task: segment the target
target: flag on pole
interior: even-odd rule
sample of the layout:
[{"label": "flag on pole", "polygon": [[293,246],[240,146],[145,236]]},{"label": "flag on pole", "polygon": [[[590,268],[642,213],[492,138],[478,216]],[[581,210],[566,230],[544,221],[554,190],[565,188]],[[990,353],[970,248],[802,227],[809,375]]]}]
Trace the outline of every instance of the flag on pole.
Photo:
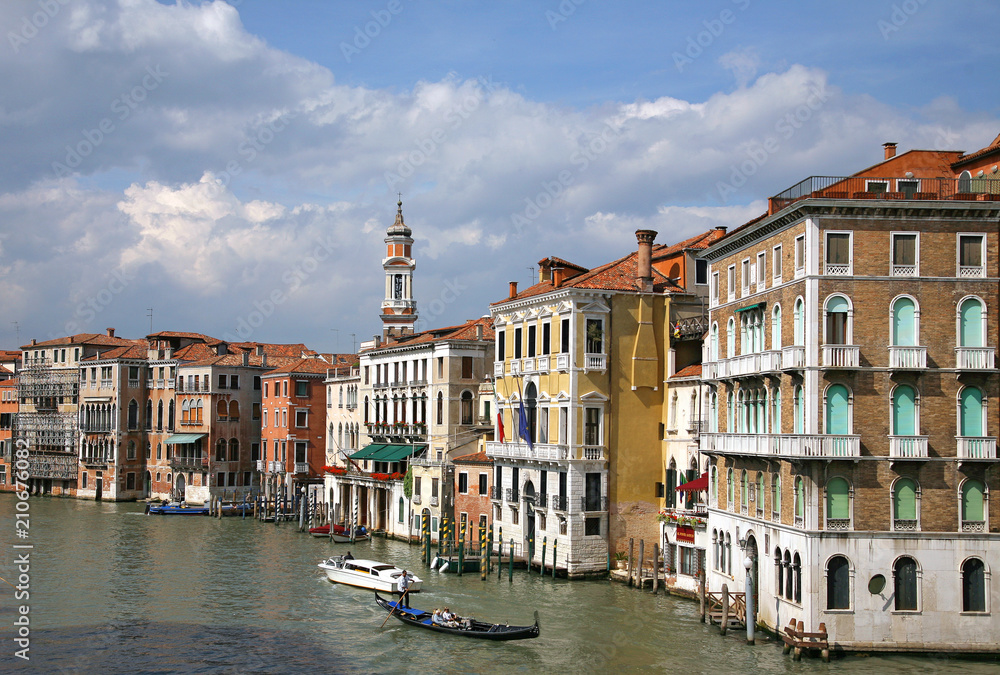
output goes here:
[{"label": "flag on pole", "polygon": [[497,402],[495,390],[494,392],[494,400],[497,410],[496,423],[496,427],[499,443],[505,443],[505,433],[503,421],[503,414],[498,402]]},{"label": "flag on pole", "polygon": [[533,451],[533,446],[528,425],[528,421],[523,402],[523,396],[519,400],[520,409],[519,410],[519,437],[526,442],[529,448],[529,451]]}]

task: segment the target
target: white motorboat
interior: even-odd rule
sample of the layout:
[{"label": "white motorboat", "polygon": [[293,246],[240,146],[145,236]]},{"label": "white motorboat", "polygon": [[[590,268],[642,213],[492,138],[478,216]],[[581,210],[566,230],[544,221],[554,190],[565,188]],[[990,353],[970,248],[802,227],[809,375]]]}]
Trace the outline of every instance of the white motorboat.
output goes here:
[{"label": "white motorboat", "polygon": [[[339,583],[389,593],[399,593],[399,578],[404,570],[395,566],[377,561],[350,558],[346,559],[342,556],[334,556],[319,563],[318,567],[324,571],[331,582]],[[411,577],[409,588],[410,592],[418,592],[421,588],[422,580],[411,573],[407,574]]]}]

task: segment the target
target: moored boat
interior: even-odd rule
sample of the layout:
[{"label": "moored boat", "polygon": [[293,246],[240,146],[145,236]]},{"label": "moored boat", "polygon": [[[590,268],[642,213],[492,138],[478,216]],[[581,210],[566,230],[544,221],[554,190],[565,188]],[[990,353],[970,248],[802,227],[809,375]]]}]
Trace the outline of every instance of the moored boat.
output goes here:
[{"label": "moored boat", "polygon": [[[394,594],[399,593],[399,580],[404,570],[393,565],[371,560],[348,558],[341,556],[334,556],[319,563],[318,567],[324,571],[331,582],[339,583]],[[411,573],[409,589],[410,593],[420,591],[423,581]]]},{"label": "moored boat", "polygon": [[165,504],[157,506],[148,505],[147,509],[147,513],[151,515],[207,515],[209,511],[208,507],[202,506],[198,507],[194,506],[189,506],[185,503],[179,504]]},{"label": "moored boat", "polygon": [[540,634],[537,610],[534,615],[535,623],[529,626],[515,626],[485,622],[470,618],[448,623],[435,622],[433,613],[407,606],[397,607],[397,602],[382,598],[376,591],[375,596],[376,602],[393,616],[404,623],[428,629],[433,631],[466,637],[498,641],[535,638]]}]

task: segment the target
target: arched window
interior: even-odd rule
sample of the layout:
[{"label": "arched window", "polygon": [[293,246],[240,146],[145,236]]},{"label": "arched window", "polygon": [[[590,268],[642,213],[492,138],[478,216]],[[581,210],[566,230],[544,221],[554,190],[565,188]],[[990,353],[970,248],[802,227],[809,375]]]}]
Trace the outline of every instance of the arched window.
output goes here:
[{"label": "arched window", "polygon": [[746,470],[741,471],[740,492],[741,498],[740,500],[742,512],[747,512],[749,501],[749,496],[748,475]]},{"label": "arched window", "polygon": [[802,569],[800,555],[795,552],[792,565],[794,574],[794,601],[797,603],[801,603],[801,579]]},{"label": "arched window", "polygon": [[203,421],[203,401],[199,398],[194,404],[195,420],[200,423]]},{"label": "arched window", "polygon": [[847,529],[850,519],[850,486],[847,480],[842,477],[834,477],[827,482],[826,491],[826,507],[827,529]]},{"label": "arched window", "polygon": [[770,409],[770,433],[775,434],[782,434],[781,417],[781,393],[780,388],[776,386],[772,391],[770,400],[771,404]]},{"label": "arched window", "polygon": [[842,609],[850,609],[851,604],[850,583],[850,564],[847,558],[837,554],[829,560],[827,566],[827,609],[835,610]]},{"label": "arched window", "polygon": [[718,472],[717,467],[713,465],[710,470],[710,501],[718,507]]},{"label": "arched window", "polygon": [[226,440],[221,438],[217,440],[215,456],[215,461],[220,462],[226,461],[226,455],[227,445]]},{"label": "arched window", "polygon": [[746,424],[746,391],[741,387],[737,393],[736,416],[736,433],[746,433],[747,429]]},{"label": "arched window", "polygon": [[958,181],[958,193],[970,193],[972,189],[972,176],[969,170],[961,171]]},{"label": "arched window", "polygon": [[713,564],[713,569],[719,569],[720,565],[720,559],[719,542],[718,531],[713,529],[712,536]]},{"label": "arched window", "polygon": [[229,404],[229,421],[238,421],[240,417],[239,404],[237,400],[231,400]]},{"label": "arched window", "polygon": [[893,568],[894,579],[895,611],[916,611],[918,607],[917,563],[914,559],[904,555],[896,561]]},{"label": "arched window", "polygon": [[985,334],[984,307],[982,301],[974,296],[962,301],[959,310],[959,347],[983,347],[985,343]]},{"label": "arched window", "polygon": [[846,435],[851,433],[850,404],[850,395],[847,387],[841,384],[834,384],[827,388],[826,393],[826,434]]},{"label": "arched window", "polygon": [[805,417],[804,404],[804,390],[801,385],[797,385],[794,390],[793,410],[794,418],[794,428],[793,432],[796,434],[801,434],[805,433],[804,428]]},{"label": "arched window", "polygon": [[128,429],[133,430],[137,428],[138,424],[138,404],[134,399],[130,401],[128,408]]},{"label": "arched window", "polygon": [[369,398],[367,395],[364,400],[364,423],[368,424],[370,421],[369,411],[370,409],[370,403]]},{"label": "arched window", "polygon": [[730,318],[727,325],[727,358],[733,358],[735,355],[735,322],[733,318]]},{"label": "arched window", "polygon": [[163,419],[164,413],[163,400],[158,401],[157,408],[156,427],[158,430],[163,428]]},{"label": "arched window", "polygon": [[796,524],[800,526],[804,524],[805,507],[806,503],[805,486],[805,482],[801,476],[795,479],[794,486],[795,497],[794,506],[794,513]]},{"label": "arched window", "polygon": [[725,562],[726,573],[732,575],[732,543],[731,534],[727,532],[726,535]]},{"label": "arched window", "polygon": [[794,571],[793,569],[790,551],[786,550],[783,559],[783,565],[785,572],[785,580],[784,597],[789,600],[794,599]]},{"label": "arched window", "polygon": [[175,418],[175,402],[171,399],[168,404],[168,430],[173,430],[174,426]]},{"label": "arched window", "polygon": [[901,385],[894,388],[892,394],[892,426],[891,435],[898,436],[915,436],[917,432],[917,411],[915,390],[907,385]]},{"label": "arched window", "polygon": [[985,531],[986,500],[985,499],[986,493],[984,483],[976,479],[968,479],[963,482],[961,490],[961,518],[963,531]]},{"label": "arched window", "polygon": [[986,417],[984,408],[982,391],[978,387],[966,386],[961,390],[960,395],[959,413],[960,419],[959,423],[960,437],[981,437],[987,435],[983,424]]},{"label": "arched window", "polygon": [[824,344],[833,345],[847,345],[851,339],[849,321],[850,304],[845,296],[835,295],[827,299],[825,310],[826,317],[825,326],[826,331]]},{"label": "arched window", "polygon": [[217,404],[217,416],[219,421],[226,421],[228,418],[228,403],[224,400],[219,400]]},{"label": "arched window", "polygon": [[151,430],[153,421],[153,407],[151,399],[147,399],[144,424],[146,430]]},{"label": "arched window", "polygon": [[892,325],[891,346],[917,346],[918,342],[918,330],[916,306],[913,300],[907,297],[900,297],[892,304]]},{"label": "arched window", "polygon": [[190,421],[190,406],[189,401],[185,399],[182,403],[182,422]]},{"label": "arched window", "polygon": [[793,337],[794,345],[801,346],[805,344],[805,317],[804,302],[802,298],[797,298],[794,305],[793,318]]},{"label": "arched window", "polygon": [[732,390],[729,390],[727,397],[727,427],[726,431],[729,433],[737,433],[737,429],[735,425],[735,398]]},{"label": "arched window", "polygon": [[229,442],[229,461],[234,462],[239,461],[239,442],[237,438],[232,438]]},{"label": "arched window", "polygon": [[780,350],[782,347],[781,320],[781,309],[780,305],[776,305],[772,308],[771,321],[771,350]]},{"label": "arched window", "polygon": [[783,597],[784,593],[784,583],[783,562],[782,553],[780,548],[776,548],[774,552],[775,571],[776,581],[775,579],[776,597]]},{"label": "arched window", "polygon": [[678,483],[677,478],[677,469],[675,460],[672,457],[667,468],[665,477],[666,483],[666,496],[665,503],[668,508],[676,506],[676,493],[675,489]]},{"label": "arched window", "polygon": [[709,412],[709,432],[718,432],[718,397],[717,392],[713,391],[710,397],[709,402],[710,409]]},{"label": "arched window", "polygon": [[892,489],[894,530],[915,531],[917,527],[918,514],[917,503],[917,484],[911,478],[899,478],[893,485]]},{"label": "arched window", "polygon": [[727,471],[727,502],[726,506],[727,510],[732,511],[734,507],[735,483],[733,469],[729,468]]},{"label": "arched window", "polygon": [[400,496],[398,503],[398,523],[404,523],[405,508],[405,504],[404,499]]},{"label": "arched window", "polygon": [[763,471],[759,471],[757,475],[756,504],[756,508],[758,517],[762,517],[765,503],[765,480]]},{"label": "arched window", "polygon": [[984,561],[977,558],[970,558],[962,564],[963,612],[986,612],[986,577]]},{"label": "arched window", "polygon": [[711,329],[709,351],[709,361],[718,361],[719,355],[719,331],[717,323],[713,323]]},{"label": "arched window", "polygon": [[436,406],[436,423],[439,425],[443,424],[443,415],[444,401],[443,392],[439,391],[437,395]]},{"label": "arched window", "polygon": [[771,494],[772,514],[780,517],[781,505],[781,482],[779,473],[775,473],[772,477],[771,484]]}]

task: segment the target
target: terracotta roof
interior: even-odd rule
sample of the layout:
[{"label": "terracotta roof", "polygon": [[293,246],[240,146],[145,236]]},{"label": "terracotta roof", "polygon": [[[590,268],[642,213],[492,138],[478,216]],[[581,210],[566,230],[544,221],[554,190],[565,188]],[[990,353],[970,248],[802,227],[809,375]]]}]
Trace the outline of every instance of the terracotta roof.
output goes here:
[{"label": "terracotta roof", "polygon": [[0,361],[13,360],[17,359],[18,361],[21,357],[23,353],[19,350],[0,350]]},{"label": "terracotta roof", "polygon": [[[559,288],[574,288],[631,292],[640,292],[637,277],[637,252],[633,251],[624,257],[564,280]],[[557,288],[549,281],[543,281],[520,292],[513,298],[507,298],[490,304],[495,305],[539,295],[555,290]],[[684,291],[683,289],[670,281],[667,277],[654,268],[652,271],[654,292]]]},{"label": "terracotta roof", "polygon": [[[197,367],[212,366],[239,367],[243,366],[243,353],[238,354],[228,354],[220,356],[214,356],[180,364],[180,367]],[[287,357],[268,357],[266,366],[262,364],[263,357],[252,354],[249,354],[247,367],[260,368],[262,367],[267,368],[279,367],[291,362],[298,360]]]},{"label": "terracotta roof", "polygon": [[161,331],[159,332],[150,334],[145,337],[150,338],[184,338],[188,339],[201,340],[208,344],[218,344],[224,341],[204,334],[192,332],[168,331]]},{"label": "terracotta roof", "polygon": [[580,266],[560,258],[554,256],[550,256],[537,262],[539,266],[553,266],[578,270],[582,272],[588,271],[587,267]]},{"label": "terracotta roof", "polygon": [[683,368],[675,373],[668,379],[694,377],[700,377],[702,373],[702,364],[693,364]]},{"label": "terracotta roof", "polygon": [[482,334],[481,341],[490,342],[496,340],[491,318],[487,317],[482,317],[477,319],[470,320],[461,325],[432,329],[408,335],[397,337],[393,342],[381,344],[376,350],[395,346],[411,345],[438,342],[452,340],[477,340],[476,333],[476,325],[482,326]]},{"label": "terracotta roof", "polygon": [[301,358],[282,365],[274,369],[267,372],[264,377],[275,375],[295,373],[314,374],[326,375],[329,370],[335,366],[323,359],[315,358]]},{"label": "terracotta roof", "polygon": [[766,212],[750,220],[731,230],[722,237],[720,237],[718,241],[722,239],[731,237],[745,229],[746,229],[763,220],[770,215]]},{"label": "terracotta roof", "polygon": [[712,229],[672,245],[662,245],[654,246],[652,258],[655,261],[674,254],[687,250],[704,250],[726,235],[725,231],[719,228]]},{"label": "terracotta roof", "polygon": [[189,361],[206,359],[217,355],[213,348],[206,344],[198,342],[183,347],[173,352],[173,358],[180,360],[184,360]]},{"label": "terracotta roof", "polygon": [[105,346],[119,346],[135,344],[142,341],[116,337],[110,337],[102,333],[83,333],[30,344],[22,345],[21,350],[29,350],[39,347],[54,346],[70,344],[89,344]]},{"label": "terracotta roof", "polygon": [[993,153],[1000,153],[1000,135],[998,135],[989,146],[986,147],[967,155],[963,155],[952,164],[953,168],[968,162]]},{"label": "terracotta roof", "polygon": [[124,346],[108,350],[96,355],[81,360],[87,362],[111,359],[121,359],[146,360],[148,356],[148,348],[143,340],[141,345]]},{"label": "terracotta roof", "polygon": [[0,366],[0,374],[5,374],[14,375],[13,371],[12,371],[1,365]]},{"label": "terracotta roof", "polygon": [[246,342],[233,342],[228,345],[235,350],[245,351],[256,353],[258,345],[267,356],[277,356],[301,358],[304,355],[317,355],[316,351],[310,349],[301,343],[284,344],[270,343]]},{"label": "terracotta roof", "polygon": [[453,463],[472,463],[493,464],[493,460],[487,456],[486,452],[479,452],[471,454],[465,455],[451,459]]}]

